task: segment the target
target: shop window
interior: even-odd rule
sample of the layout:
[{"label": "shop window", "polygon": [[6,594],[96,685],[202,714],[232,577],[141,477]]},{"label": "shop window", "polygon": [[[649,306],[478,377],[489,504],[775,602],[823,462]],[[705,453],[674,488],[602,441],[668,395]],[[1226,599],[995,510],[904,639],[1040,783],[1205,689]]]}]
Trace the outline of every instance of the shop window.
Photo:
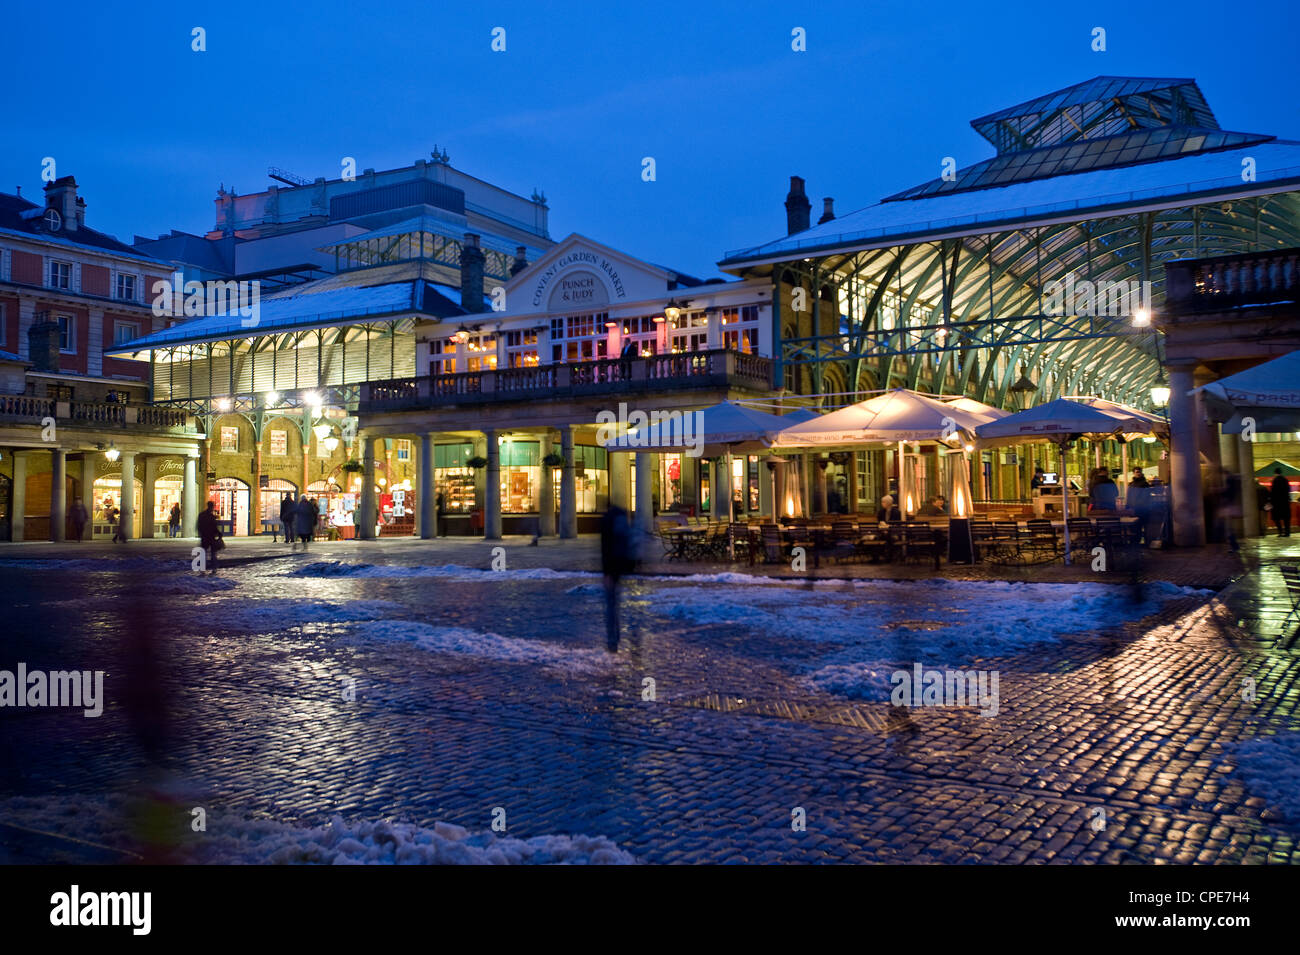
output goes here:
[{"label": "shop window", "polygon": [[220,430],[220,450],[224,453],[234,453],[239,451],[239,428],[235,426],[223,426]]},{"label": "shop window", "polygon": [[271,430],[269,433],[269,448],[271,456],[287,456],[288,452],[287,443],[287,431],[283,430]]}]

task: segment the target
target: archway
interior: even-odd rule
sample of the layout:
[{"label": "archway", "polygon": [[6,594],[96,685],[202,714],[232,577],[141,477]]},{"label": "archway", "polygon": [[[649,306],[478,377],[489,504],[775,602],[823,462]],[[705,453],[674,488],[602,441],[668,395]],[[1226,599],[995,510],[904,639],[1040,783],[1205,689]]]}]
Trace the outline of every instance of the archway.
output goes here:
[{"label": "archway", "polygon": [[250,501],[250,489],[248,484],[238,478],[224,477],[216,480],[209,485],[209,501],[214,502],[218,521],[224,534],[236,536],[245,536],[249,534],[248,525]]},{"label": "archway", "polygon": [[[109,523],[110,508],[116,508],[120,514],[122,502],[122,486],[121,473],[98,476],[93,485],[92,540],[110,540],[114,533],[114,526]],[[132,522],[131,535],[132,539],[139,539],[143,516],[143,481],[136,479],[132,481],[133,487]]]},{"label": "archway", "polygon": [[270,526],[278,526],[280,522],[280,509],[283,498],[286,493],[297,495],[298,487],[295,483],[282,478],[272,478],[267,481],[264,486],[259,489],[259,497],[260,503],[259,514],[260,526],[256,529],[261,532],[269,531]]}]

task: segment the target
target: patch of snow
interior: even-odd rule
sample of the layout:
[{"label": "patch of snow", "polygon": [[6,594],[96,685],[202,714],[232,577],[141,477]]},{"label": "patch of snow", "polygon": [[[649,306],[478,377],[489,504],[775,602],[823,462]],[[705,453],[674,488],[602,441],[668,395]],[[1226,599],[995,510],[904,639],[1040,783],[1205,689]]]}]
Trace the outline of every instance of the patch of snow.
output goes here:
[{"label": "patch of snow", "polygon": [[1292,825],[1300,825],[1300,730],[1269,736],[1262,736],[1229,746],[1225,755],[1233,764],[1232,773],[1249,792],[1262,798],[1285,820]]},{"label": "patch of snow", "polygon": [[428,566],[380,565],[334,561],[319,561],[290,570],[285,576],[307,577],[392,578],[440,578],[458,581],[519,580],[560,580],[600,576],[594,572],[572,571],[558,571],[547,568],[523,568],[498,571],[454,565]]},{"label": "patch of snow", "polygon": [[419,621],[383,619],[359,623],[351,629],[359,638],[379,640],[396,640],[412,642],[422,649],[434,652],[469,656],[515,663],[533,664],[575,673],[605,672],[612,666],[626,664],[622,658],[603,650],[576,647],[541,641],[508,637],[459,627],[437,626]]}]

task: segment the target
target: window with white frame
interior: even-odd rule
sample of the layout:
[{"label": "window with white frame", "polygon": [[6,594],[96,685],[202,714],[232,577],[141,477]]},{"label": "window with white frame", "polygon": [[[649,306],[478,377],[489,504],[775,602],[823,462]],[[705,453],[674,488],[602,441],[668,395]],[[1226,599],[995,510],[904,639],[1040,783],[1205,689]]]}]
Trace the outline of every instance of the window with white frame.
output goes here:
[{"label": "window with white frame", "polygon": [[396,439],[395,444],[396,458],[400,461],[410,461],[412,444],[409,439]]},{"label": "window with white frame", "polygon": [[60,351],[64,353],[76,353],[76,328],[74,318],[69,315],[58,315],[57,320],[59,331]]},{"label": "window with white frame", "polygon": [[116,272],[113,290],[113,298],[125,301],[136,301],[137,278],[135,274]]},{"label": "window with white frame", "polygon": [[48,286],[52,288],[67,290],[71,289],[72,265],[67,262],[52,260],[49,263]]},{"label": "window with white frame", "polygon": [[140,337],[141,331],[140,323],[115,320],[113,335],[115,345],[120,345]]}]

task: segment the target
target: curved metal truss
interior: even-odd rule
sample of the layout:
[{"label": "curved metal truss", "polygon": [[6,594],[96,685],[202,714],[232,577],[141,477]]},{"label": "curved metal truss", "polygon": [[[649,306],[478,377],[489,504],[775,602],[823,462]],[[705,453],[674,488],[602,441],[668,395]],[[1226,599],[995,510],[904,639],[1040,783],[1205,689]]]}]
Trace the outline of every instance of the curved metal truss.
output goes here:
[{"label": "curved metal truss", "polygon": [[[869,247],[773,265],[775,282],[805,287],[815,335],[783,339],[780,360],[786,388],[822,393],[827,367],[840,368],[833,377],[855,392],[900,385],[936,393],[962,393],[996,406],[1007,406],[1011,386],[1023,372],[1036,384],[1035,401],[1084,392],[1139,406],[1150,406],[1149,387],[1159,378],[1159,313],[1164,300],[1164,263],[1173,259],[1235,254],[1300,245],[1300,193],[1288,192],[1235,200],[940,239],[912,244]],[[1073,283],[1150,292],[1143,303],[1155,312],[1155,325],[1133,320],[1133,315],[1056,297],[1068,275]]]}]

